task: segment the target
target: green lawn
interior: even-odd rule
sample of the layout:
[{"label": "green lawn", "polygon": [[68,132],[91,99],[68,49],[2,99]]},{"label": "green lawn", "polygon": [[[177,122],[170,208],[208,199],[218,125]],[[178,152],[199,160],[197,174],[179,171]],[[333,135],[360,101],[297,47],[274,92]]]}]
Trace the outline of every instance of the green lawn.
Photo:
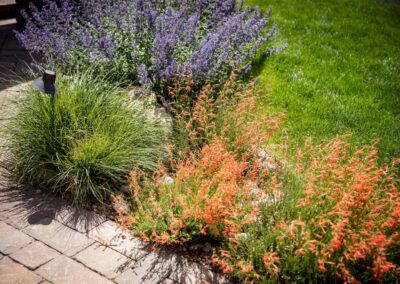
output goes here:
[{"label": "green lawn", "polygon": [[400,157],[400,4],[394,1],[342,0],[249,0],[250,4],[267,8],[272,5],[272,21],[278,25],[277,43],[287,42],[290,46],[283,52],[269,58],[257,66],[256,71],[261,77],[261,83],[272,92],[274,100],[274,108],[278,111],[284,110],[287,114],[285,126],[288,130],[290,141],[290,148],[294,149],[303,143],[305,137],[310,136],[321,142],[338,134],[353,133],[352,141],[356,144],[366,144],[380,137],[381,158]]}]

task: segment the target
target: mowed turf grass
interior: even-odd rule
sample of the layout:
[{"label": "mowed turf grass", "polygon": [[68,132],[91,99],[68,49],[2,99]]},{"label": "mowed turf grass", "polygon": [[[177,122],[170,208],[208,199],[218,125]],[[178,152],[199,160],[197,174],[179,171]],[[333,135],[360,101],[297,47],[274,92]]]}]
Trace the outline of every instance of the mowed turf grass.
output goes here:
[{"label": "mowed turf grass", "polygon": [[302,144],[307,136],[321,143],[332,137],[350,132],[354,134],[351,140],[355,145],[371,144],[375,139],[380,138],[380,153],[383,161],[400,156],[400,1],[341,0],[248,0],[249,4],[267,8],[272,5],[272,21],[279,26],[275,44],[288,43],[288,48],[283,52],[268,58],[256,65],[256,75],[260,75],[261,83],[273,95],[274,110],[286,112],[287,116],[285,123],[289,136],[289,146],[292,151]]}]

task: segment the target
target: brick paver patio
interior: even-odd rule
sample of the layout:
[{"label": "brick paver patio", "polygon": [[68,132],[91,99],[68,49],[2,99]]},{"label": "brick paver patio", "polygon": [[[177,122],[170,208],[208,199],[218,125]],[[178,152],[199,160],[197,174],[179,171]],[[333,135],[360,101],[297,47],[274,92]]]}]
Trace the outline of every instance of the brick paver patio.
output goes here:
[{"label": "brick paver patio", "polygon": [[[201,265],[190,261],[182,256],[166,250],[160,250],[152,251],[147,244],[125,232],[121,231],[115,223],[95,213],[78,211],[81,217],[74,221],[65,217],[57,220],[60,213],[66,214],[66,210],[75,218],[78,213],[64,201],[56,197],[33,193],[25,190],[3,187],[0,192],[0,283],[131,283],[222,283],[227,282],[222,276],[210,271]],[[82,230],[82,224],[87,224],[91,229],[87,231]]]}]

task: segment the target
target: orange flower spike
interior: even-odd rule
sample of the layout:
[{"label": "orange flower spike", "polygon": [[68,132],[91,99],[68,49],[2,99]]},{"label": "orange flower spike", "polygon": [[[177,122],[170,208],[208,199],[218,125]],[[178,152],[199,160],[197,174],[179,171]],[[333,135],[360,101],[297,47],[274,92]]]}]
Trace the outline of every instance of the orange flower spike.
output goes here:
[{"label": "orange flower spike", "polygon": [[279,256],[275,253],[277,252],[265,252],[263,256],[263,262],[266,268],[270,270],[274,273],[276,274],[280,272],[280,270],[278,266],[277,265],[279,262]]},{"label": "orange flower spike", "polygon": [[212,256],[211,261],[211,262],[214,266],[218,266],[219,264],[219,260],[216,256]]},{"label": "orange flower spike", "polygon": [[237,265],[241,270],[243,273],[247,274],[253,272],[254,269],[253,266],[254,265],[248,264],[247,265],[242,262],[244,261],[239,261]]},{"label": "orange flower spike", "polygon": [[226,264],[223,269],[223,273],[228,274],[232,272],[233,271],[232,267]]},{"label": "orange flower spike", "polygon": [[323,273],[327,272],[327,270],[325,266],[323,261],[318,261],[319,263],[319,271]]},{"label": "orange flower spike", "polygon": [[342,242],[341,241],[337,239],[333,239],[332,241],[331,239],[331,249],[333,252],[338,251],[340,250],[342,246]]}]

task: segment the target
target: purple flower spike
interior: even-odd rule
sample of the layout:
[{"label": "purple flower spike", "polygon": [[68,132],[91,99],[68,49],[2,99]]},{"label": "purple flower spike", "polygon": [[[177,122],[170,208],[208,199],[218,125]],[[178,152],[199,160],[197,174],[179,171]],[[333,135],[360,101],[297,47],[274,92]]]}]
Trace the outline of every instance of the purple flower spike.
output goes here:
[{"label": "purple flower spike", "polygon": [[84,1],[66,0],[61,1],[45,0],[41,10],[31,4],[31,14],[21,12],[26,20],[25,31],[15,33],[18,39],[26,49],[33,53],[41,55],[45,65],[55,65],[66,68],[80,68],[95,63],[102,70],[107,70],[114,79],[128,79],[145,84],[150,84],[157,90],[163,89],[178,74],[192,74],[199,85],[208,80],[216,80],[223,81],[234,68],[248,73],[251,69],[250,59],[273,37],[275,28],[268,32],[266,29],[270,18],[270,12],[264,14],[257,8],[245,7],[244,1],[230,0],[89,0]]}]

